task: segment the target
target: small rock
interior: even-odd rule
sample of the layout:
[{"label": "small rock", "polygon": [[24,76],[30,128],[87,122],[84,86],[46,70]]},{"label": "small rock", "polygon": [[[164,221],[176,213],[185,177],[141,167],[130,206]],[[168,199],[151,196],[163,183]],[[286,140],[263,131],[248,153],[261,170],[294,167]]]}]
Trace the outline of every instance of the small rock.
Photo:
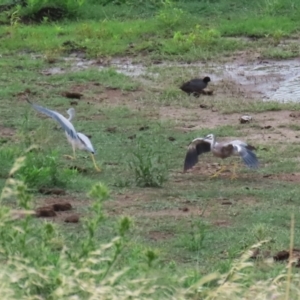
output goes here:
[{"label": "small rock", "polygon": [[168,136],[168,140],[172,142],[176,140],[174,137],[170,136],[169,138]]},{"label": "small rock", "polygon": [[52,204],[52,207],[54,211],[65,211],[70,210],[72,209],[72,205],[70,203],[66,202],[64,203],[58,203]]},{"label": "small rock", "polygon": [[252,117],[248,115],[243,115],[245,116],[241,116],[239,119],[239,120],[241,124],[250,123],[252,121]]}]

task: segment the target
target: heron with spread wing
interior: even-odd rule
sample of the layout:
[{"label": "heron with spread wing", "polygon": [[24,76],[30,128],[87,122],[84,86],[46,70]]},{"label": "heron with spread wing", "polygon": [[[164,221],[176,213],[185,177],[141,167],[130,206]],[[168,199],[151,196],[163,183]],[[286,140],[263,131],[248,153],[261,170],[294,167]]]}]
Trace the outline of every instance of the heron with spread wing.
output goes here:
[{"label": "heron with spread wing", "polygon": [[96,170],[100,172],[100,168],[97,165],[94,157],[95,151],[93,146],[91,142],[87,136],[82,133],[76,131],[71,121],[75,116],[75,112],[74,108],[70,108],[67,112],[69,116],[68,120],[62,115],[57,112],[43,107],[32,103],[27,98],[27,102],[31,104],[34,109],[52,118],[58,122],[64,130],[68,141],[72,145],[73,151],[73,156],[68,156],[72,159],[76,159],[75,154],[75,150],[76,148],[87,151],[91,153],[92,160]]},{"label": "heron with spread wing", "polygon": [[[186,155],[184,165],[184,172],[190,169],[197,164],[198,160],[198,156],[204,153],[208,152],[212,152],[214,156],[224,159],[233,155],[240,156],[245,165],[250,168],[254,169],[258,168],[259,164],[255,153],[252,151],[256,149],[250,145],[238,140],[236,140],[229,142],[216,142],[215,137],[212,133],[203,138],[197,138],[192,141],[189,146]],[[223,165],[220,170],[210,177],[216,177],[220,175],[224,170],[225,166]],[[237,178],[236,173],[236,164],[234,164],[233,170],[232,179]]]}]

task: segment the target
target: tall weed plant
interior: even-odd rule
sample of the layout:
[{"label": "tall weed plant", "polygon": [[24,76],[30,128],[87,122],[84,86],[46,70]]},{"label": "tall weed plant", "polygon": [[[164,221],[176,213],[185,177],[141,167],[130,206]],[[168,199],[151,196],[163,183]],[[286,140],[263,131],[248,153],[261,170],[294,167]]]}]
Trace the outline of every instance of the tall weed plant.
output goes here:
[{"label": "tall weed plant", "polygon": [[138,138],[136,150],[132,153],[132,158],[129,165],[134,172],[136,185],[142,187],[162,187],[168,178],[168,174],[166,165],[164,162],[163,157],[159,150],[161,146],[158,141],[153,138],[152,140],[142,136]]},{"label": "tall weed plant", "polygon": [[26,157],[21,157],[15,162],[0,196],[0,202],[6,201],[17,198],[20,207],[29,213],[18,219],[13,218],[12,210],[2,204],[0,208],[0,259],[3,263],[0,272],[0,280],[1,284],[0,293],[1,299],[119,299],[177,299],[181,298],[179,290],[159,284],[157,278],[146,276],[144,272],[135,272],[128,276],[131,267],[120,268],[117,264],[119,257],[123,255],[125,248],[129,246],[127,237],[131,222],[129,218],[123,217],[119,220],[116,235],[109,243],[102,243],[95,234],[102,225],[104,217],[102,206],[109,197],[109,192],[105,185],[100,183],[95,185],[89,194],[94,202],[91,207],[88,218],[83,220],[83,227],[84,233],[80,238],[74,234],[72,241],[66,242],[59,227],[52,223],[34,218],[29,214],[32,200],[27,191],[26,185],[20,180],[14,178],[16,173],[25,165]]},{"label": "tall weed plant", "polygon": [[65,187],[68,182],[72,180],[72,178],[75,173],[73,170],[66,169],[62,169],[59,165],[58,154],[55,150],[48,153],[42,152],[38,149],[33,149],[27,153],[26,158],[24,165],[20,168],[16,175],[19,179],[25,182],[28,187],[38,189],[42,187]]}]

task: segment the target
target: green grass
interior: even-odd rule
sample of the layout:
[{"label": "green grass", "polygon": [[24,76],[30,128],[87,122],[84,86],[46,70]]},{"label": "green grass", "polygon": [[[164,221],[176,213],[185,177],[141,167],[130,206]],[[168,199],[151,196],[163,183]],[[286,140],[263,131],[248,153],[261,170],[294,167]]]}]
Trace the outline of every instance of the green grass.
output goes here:
[{"label": "green grass", "polygon": [[[230,1],[221,0],[216,3],[180,2],[167,2],[161,5],[154,5],[152,9],[146,6],[146,10],[151,13],[143,17],[140,5],[122,5],[116,10],[114,5],[101,6],[87,2],[80,6],[82,22],[66,21],[52,25],[45,22],[38,26],[32,25],[23,26],[16,16],[9,26],[2,26],[0,30],[1,42],[1,51],[5,53],[12,51],[26,51],[43,52],[49,55],[66,53],[71,50],[65,43],[72,42],[75,48],[84,50],[89,57],[102,57],[149,54],[150,58],[154,59],[161,58],[175,60],[194,60],[215,58],[220,55],[247,48],[255,48],[259,42],[248,42],[241,40],[234,41],[227,38],[233,36],[242,37],[246,36],[264,38],[272,37],[279,41],[299,30],[299,7],[292,1],[267,1],[262,4],[258,1],[250,3],[246,1],[238,5]],[[111,15],[111,12],[121,11],[116,15]],[[294,56],[287,52],[286,57]],[[126,17],[122,18],[122,11]],[[130,13],[132,18],[127,18]],[[97,17],[94,12],[98,12]]]},{"label": "green grass", "polygon": [[[183,81],[211,70],[209,66],[178,65],[176,61],[160,66],[152,65],[151,60],[178,60],[185,62],[211,58],[224,60],[236,50],[248,49],[261,52],[266,56],[290,57],[289,50],[269,46],[291,35],[297,36],[299,7],[293,1],[240,2],[223,0],[214,2],[178,2],[163,5],[146,2],[145,7],[128,5],[99,7],[96,3],[87,2],[81,7],[79,19],[52,24],[1,26],[0,95],[0,187],[2,191],[0,219],[0,257],[5,263],[0,273],[3,295],[12,299],[40,297],[51,299],[68,299],[75,295],[81,298],[114,299],[204,299],[232,299],[269,298],[275,290],[286,296],[285,283],[290,282],[296,300],[298,277],[293,271],[293,280],[286,280],[286,263],[271,262],[263,257],[250,262],[247,250],[256,244],[262,251],[270,251],[270,257],[279,251],[289,249],[291,223],[295,238],[299,235],[299,168],[298,157],[300,145],[296,137],[299,131],[298,124],[282,117],[281,112],[300,109],[297,103],[286,104],[243,97],[236,89],[226,88],[226,83],[213,82],[214,97],[202,96],[198,99],[186,96],[177,88]],[[222,161],[209,154],[202,155],[195,172],[182,174],[182,168],[187,145],[193,138],[213,132],[219,139],[234,138],[249,141],[256,146],[261,168],[252,172],[239,163],[238,179],[230,181],[230,172],[216,179],[208,178]],[[36,112],[26,101],[27,94],[31,101],[64,114],[71,105],[76,108],[75,129],[91,136],[102,173],[96,172],[88,153],[78,150],[75,162],[63,157],[72,154],[72,149],[56,122]],[[81,217],[79,225],[62,223],[66,212],[60,212],[53,222],[31,217],[12,222],[7,208],[30,209],[57,201],[69,201]],[[108,63],[113,56],[126,56],[143,65],[139,76],[127,76]],[[88,60],[67,60],[62,57],[70,54],[70,45],[77,46],[95,60],[91,66]],[[41,187],[62,188],[68,193],[64,196],[43,195],[38,192]],[[62,95],[68,90],[84,94],[76,103]],[[239,125],[238,118],[242,113],[252,114],[253,123]],[[25,159],[11,175],[11,169],[19,156]],[[52,68],[60,68],[61,74],[47,74]],[[257,37],[259,41],[241,40],[242,36]],[[224,161],[227,167],[239,158],[231,158]],[[283,135],[287,136],[289,144],[282,142]],[[199,104],[206,105],[213,108],[200,109]],[[271,129],[261,129],[272,121]],[[296,221],[290,222],[292,213]],[[295,248],[300,247],[295,239]],[[282,274],[284,279],[276,281]]]}]

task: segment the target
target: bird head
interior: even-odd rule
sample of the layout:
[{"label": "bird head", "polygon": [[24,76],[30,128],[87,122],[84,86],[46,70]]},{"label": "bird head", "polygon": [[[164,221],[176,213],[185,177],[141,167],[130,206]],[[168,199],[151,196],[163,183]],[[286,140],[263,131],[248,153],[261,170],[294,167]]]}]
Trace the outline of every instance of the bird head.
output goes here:
[{"label": "bird head", "polygon": [[215,138],[213,134],[209,134],[203,139],[210,141],[214,141]]},{"label": "bird head", "polygon": [[211,81],[210,77],[207,76],[203,78],[203,82],[207,83]]}]

